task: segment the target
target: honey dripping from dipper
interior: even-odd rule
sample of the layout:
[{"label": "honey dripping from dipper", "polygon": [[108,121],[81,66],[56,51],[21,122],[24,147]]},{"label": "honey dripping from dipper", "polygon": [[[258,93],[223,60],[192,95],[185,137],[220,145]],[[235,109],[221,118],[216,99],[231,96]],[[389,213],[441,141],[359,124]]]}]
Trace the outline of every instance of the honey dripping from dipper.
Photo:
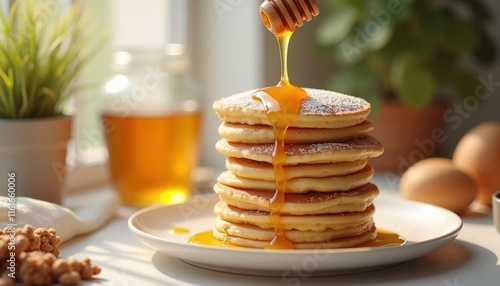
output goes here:
[{"label": "honey dripping from dipper", "polygon": [[302,100],[308,97],[305,90],[290,83],[288,75],[287,59],[289,42],[296,26],[302,26],[304,22],[319,14],[319,8],[314,0],[295,1],[291,0],[266,0],[260,7],[260,12],[261,18],[265,26],[276,36],[278,43],[281,62],[281,79],[277,86],[270,87],[257,91],[253,96],[253,98],[262,102],[266,109],[268,118],[274,130],[275,136],[275,147],[272,158],[272,162],[274,167],[276,186],[275,194],[269,203],[270,213],[270,219],[275,231],[275,236],[265,249],[294,249],[293,244],[285,238],[283,232],[280,213],[285,201],[285,193],[287,181],[287,175],[283,167],[286,157],[284,145],[284,139],[286,131],[289,126],[297,116],[299,112]]}]

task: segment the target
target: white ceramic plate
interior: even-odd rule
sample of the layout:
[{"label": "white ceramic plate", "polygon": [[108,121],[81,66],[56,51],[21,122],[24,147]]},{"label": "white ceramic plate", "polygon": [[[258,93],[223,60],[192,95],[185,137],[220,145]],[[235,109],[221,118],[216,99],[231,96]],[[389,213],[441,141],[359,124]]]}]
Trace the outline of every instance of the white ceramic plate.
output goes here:
[{"label": "white ceramic plate", "polygon": [[[132,232],[147,246],[162,253],[179,258],[190,264],[209,269],[231,273],[287,277],[305,275],[336,275],[368,271],[387,267],[420,257],[437,250],[451,241],[457,236],[462,226],[461,218],[454,213],[444,209],[421,203],[406,200],[395,197],[380,195],[375,202],[376,210],[374,218],[377,227],[395,232],[406,238],[407,243],[399,246],[350,248],[326,250],[285,250],[271,251],[248,249],[233,249],[187,244],[188,238],[197,233],[210,230],[214,222],[213,206],[218,199],[215,195],[193,196],[188,202],[172,206],[157,205],[142,209],[130,217],[128,224]],[[181,228],[190,229],[188,234],[169,234],[171,228]]]}]

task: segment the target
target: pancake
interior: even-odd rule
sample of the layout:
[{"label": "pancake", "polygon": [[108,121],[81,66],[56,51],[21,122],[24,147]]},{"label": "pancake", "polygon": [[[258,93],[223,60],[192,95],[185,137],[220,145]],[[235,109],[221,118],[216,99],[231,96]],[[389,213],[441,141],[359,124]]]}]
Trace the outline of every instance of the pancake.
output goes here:
[{"label": "pancake", "polygon": [[[364,211],[370,205],[379,193],[378,189],[374,184],[369,183],[365,185],[348,191],[323,193],[318,192],[298,193],[289,193],[285,194],[285,201],[279,213],[286,214],[304,215],[307,214],[321,214]],[[269,202],[274,195],[274,191],[255,190],[239,188],[235,188],[218,183],[214,184],[214,191],[219,195],[220,199],[230,205],[243,209],[269,212]]]},{"label": "pancake", "polygon": [[[290,179],[302,177],[315,178],[319,178],[335,176],[340,176],[354,173],[362,169],[366,166],[367,160],[358,160],[360,161],[315,164],[301,164],[284,166],[284,169],[287,174],[287,178]],[[271,163],[255,161],[247,159],[230,157],[226,161],[226,167],[228,170],[241,177],[252,179],[257,179],[269,181],[275,180],[274,169],[273,165]]]},{"label": "pancake", "polygon": [[[317,178],[313,178],[305,177],[289,179],[287,181],[285,193],[303,193],[311,191],[324,192],[346,191],[352,189],[365,185],[371,180],[374,174],[374,171],[372,167],[367,165],[363,169],[351,174],[340,176],[336,176]],[[274,180],[268,181],[256,179],[252,179],[241,177],[229,171],[226,171],[218,176],[217,181],[222,184],[233,187],[238,188],[255,189],[269,191],[276,191],[276,183]]]},{"label": "pancake", "polygon": [[[364,136],[369,132],[373,130],[373,123],[370,121],[365,121],[361,123],[350,127],[330,129],[322,128],[288,128],[285,134],[285,143],[311,143],[334,142],[339,142]],[[224,122],[218,128],[220,136],[230,142],[247,143],[275,143],[275,136],[273,128],[267,125],[253,125]]]},{"label": "pancake", "polygon": [[[369,205],[365,210],[357,212],[349,212],[326,214],[297,215],[295,214],[281,215],[281,225],[284,230],[317,231],[323,231],[327,229],[338,230],[342,230],[348,228],[356,227],[371,221],[375,210],[374,205]],[[242,224],[244,223],[256,226],[263,229],[274,230],[269,218],[269,212],[242,209],[228,204],[221,201],[214,206],[214,213],[224,220],[231,223]]]},{"label": "pancake", "polygon": [[[318,242],[297,242],[293,243],[295,249],[334,249],[352,247],[364,243],[372,241],[376,238],[377,235],[375,225],[367,231],[358,235],[345,237]],[[245,247],[263,249],[269,244],[269,241],[256,240],[234,236],[221,232],[214,228],[213,231],[213,236],[217,239],[224,241],[227,241],[234,245]]]},{"label": "pancake", "polygon": [[[370,136],[363,137],[341,142],[336,142],[301,144],[285,144],[285,152],[287,157],[284,163],[285,165],[325,163],[330,163],[352,161],[363,160],[369,158],[376,157],[382,154],[384,150],[380,142]],[[250,144],[229,142],[224,139],[220,139],[216,144],[216,150],[223,155],[230,157],[243,158],[258,161],[272,163],[272,154],[274,150],[274,144]]]},{"label": "pancake", "polygon": [[[299,113],[295,120],[291,123],[290,127],[309,128],[339,128],[353,126],[365,121],[370,113],[371,107],[369,103],[363,99],[331,91],[307,88],[304,88],[308,95],[306,99],[302,101]],[[245,124],[255,125],[259,124],[266,125],[270,125],[264,105],[251,97],[258,90],[251,90],[214,101],[212,108],[222,121]]]},{"label": "pancake", "polygon": [[[338,229],[327,228],[323,230],[317,231],[306,230],[304,231],[294,229],[282,231],[284,235],[291,243],[302,242],[320,242],[350,236],[354,236],[368,231],[373,225],[373,221],[370,220],[363,223],[357,224],[353,226],[348,226]],[[221,233],[225,233],[231,236],[263,241],[271,241],[275,235],[274,229],[265,229],[246,223],[235,223],[229,222],[217,216],[215,223],[215,229]]]}]

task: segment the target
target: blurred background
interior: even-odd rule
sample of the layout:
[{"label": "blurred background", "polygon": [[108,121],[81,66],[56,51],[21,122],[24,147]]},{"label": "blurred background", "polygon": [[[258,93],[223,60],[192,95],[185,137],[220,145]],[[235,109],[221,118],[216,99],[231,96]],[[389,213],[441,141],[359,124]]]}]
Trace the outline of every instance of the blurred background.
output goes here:
[{"label": "blurred background", "polygon": [[[386,127],[377,121],[387,110],[384,99],[404,105],[402,114],[416,112],[416,118],[406,122],[403,129],[414,129],[423,124],[423,118],[433,117],[420,112],[435,102],[445,102],[436,115],[438,123],[420,137],[409,137],[412,144],[404,153],[393,154],[392,163],[380,163],[385,169],[400,171],[421,158],[438,153],[450,157],[459,139],[472,127],[481,122],[492,120],[500,121],[500,59],[496,55],[500,45],[500,2],[495,0],[377,1],[343,1],[317,0],[321,11],[320,15],[296,31],[291,41],[289,56],[289,72],[292,83],[299,86],[332,89],[363,97],[372,102],[377,131],[394,131],[394,127]],[[210,108],[214,100],[242,91],[276,84],[279,80],[279,55],[275,37],[266,30],[260,19],[258,8],[262,1],[252,0],[83,0],[84,6],[104,30],[109,28],[112,32],[110,40],[105,43],[85,72],[81,81],[91,83],[90,88],[78,95],[74,103],[78,115],[75,146],[75,164],[102,162],[106,156],[104,139],[98,111],[98,100],[102,86],[109,76],[110,55],[114,49],[160,45],[166,43],[178,43],[186,45],[191,61],[191,74],[201,88],[203,113],[200,165],[223,169],[225,159],[215,151],[214,146],[219,137],[217,129],[220,122]],[[380,140],[387,146],[385,141],[401,135],[397,133],[380,134],[390,138]],[[0,0],[3,12],[7,10],[10,0]],[[71,1],[53,0],[58,5],[67,5]]]}]

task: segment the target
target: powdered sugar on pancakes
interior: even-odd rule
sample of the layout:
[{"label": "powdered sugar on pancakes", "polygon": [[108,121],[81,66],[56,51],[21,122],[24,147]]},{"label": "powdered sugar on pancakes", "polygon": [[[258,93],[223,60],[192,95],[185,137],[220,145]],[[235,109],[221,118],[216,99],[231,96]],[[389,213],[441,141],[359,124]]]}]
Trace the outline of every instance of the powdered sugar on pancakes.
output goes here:
[{"label": "powdered sugar on pancakes", "polygon": [[[341,142],[329,142],[323,143],[301,144],[285,144],[285,151],[287,156],[291,156],[305,154],[315,154],[353,149],[377,149],[382,148],[381,143],[371,136],[367,136],[363,137]],[[236,148],[248,150],[250,152],[265,155],[271,155],[274,150],[274,144],[255,144],[233,143],[227,143]]]},{"label": "powdered sugar on pancakes", "polygon": [[338,115],[355,113],[365,111],[370,109],[370,104],[363,99],[331,91],[307,88],[308,98],[303,101],[301,107],[300,114],[323,115]]},{"label": "powdered sugar on pancakes", "polygon": [[[285,150],[287,157],[284,163],[286,165],[322,163],[351,162],[376,157],[382,154],[384,149],[380,142],[370,136],[363,137],[342,142],[313,143],[311,144],[285,144]],[[242,158],[271,163],[272,161],[272,154],[274,150],[274,144],[255,144],[237,143],[229,142],[224,139],[217,141],[216,147],[217,151],[223,155],[230,157]]]},{"label": "powdered sugar on pancakes", "polygon": [[[329,115],[327,116],[348,114],[360,112],[370,109],[370,104],[363,99],[332,91],[308,88],[304,88],[308,95],[308,96],[302,103],[299,115]],[[265,112],[265,109],[262,103],[252,98],[252,96],[257,90],[251,90],[218,100],[214,104],[214,108],[225,108],[248,109],[259,112]]]},{"label": "powdered sugar on pancakes", "polygon": [[[311,128],[338,128],[356,125],[366,120],[371,108],[370,104],[363,99],[332,91],[308,88],[304,88],[309,96],[301,103],[301,108],[297,117],[290,127]],[[263,104],[257,100],[253,99],[252,96],[257,90],[250,90],[217,100],[213,105],[214,110],[222,121],[254,125],[255,124],[261,124],[270,125],[267,117],[265,108]]]}]

